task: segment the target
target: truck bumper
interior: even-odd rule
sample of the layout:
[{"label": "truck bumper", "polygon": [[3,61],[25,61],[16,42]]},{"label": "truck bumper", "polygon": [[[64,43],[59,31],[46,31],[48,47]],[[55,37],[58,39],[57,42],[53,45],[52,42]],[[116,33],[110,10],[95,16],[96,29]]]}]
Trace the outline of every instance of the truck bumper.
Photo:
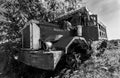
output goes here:
[{"label": "truck bumper", "polygon": [[30,66],[31,66],[42,69],[47,70],[54,70],[60,59],[63,53],[62,51],[51,51],[47,52],[33,51],[22,51],[24,52],[20,52],[20,54],[18,56],[18,60]]}]

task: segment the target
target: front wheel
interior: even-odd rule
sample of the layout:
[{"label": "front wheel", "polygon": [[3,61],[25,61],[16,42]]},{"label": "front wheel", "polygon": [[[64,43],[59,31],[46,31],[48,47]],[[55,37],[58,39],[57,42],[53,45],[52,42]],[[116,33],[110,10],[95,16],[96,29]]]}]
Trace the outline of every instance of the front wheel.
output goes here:
[{"label": "front wheel", "polygon": [[68,54],[66,55],[66,59],[67,67],[71,68],[72,69],[78,69],[81,63],[80,56],[81,58],[81,54],[79,53],[74,52],[70,54]]}]

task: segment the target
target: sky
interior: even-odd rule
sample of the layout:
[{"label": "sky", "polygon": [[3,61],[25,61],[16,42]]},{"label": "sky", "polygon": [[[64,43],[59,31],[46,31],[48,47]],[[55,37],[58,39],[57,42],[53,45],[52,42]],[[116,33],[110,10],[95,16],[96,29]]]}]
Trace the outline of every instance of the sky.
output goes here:
[{"label": "sky", "polygon": [[93,13],[96,14],[98,14],[98,17],[101,22],[107,27],[107,32],[108,38],[109,40],[114,39],[120,39],[120,0],[85,0],[87,8]]}]

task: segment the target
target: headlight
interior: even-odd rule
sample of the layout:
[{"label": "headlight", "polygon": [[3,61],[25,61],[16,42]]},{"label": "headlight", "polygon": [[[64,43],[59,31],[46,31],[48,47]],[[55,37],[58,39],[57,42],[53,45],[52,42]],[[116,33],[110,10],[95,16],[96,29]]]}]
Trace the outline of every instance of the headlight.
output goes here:
[{"label": "headlight", "polygon": [[45,42],[45,43],[47,47],[47,48],[51,48],[52,47],[52,43],[50,42]]}]

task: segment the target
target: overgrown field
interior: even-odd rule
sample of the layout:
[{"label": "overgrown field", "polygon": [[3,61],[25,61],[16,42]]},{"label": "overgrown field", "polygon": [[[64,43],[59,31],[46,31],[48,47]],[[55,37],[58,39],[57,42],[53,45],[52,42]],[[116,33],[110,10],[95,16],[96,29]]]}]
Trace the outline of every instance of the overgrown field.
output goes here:
[{"label": "overgrown field", "polygon": [[[98,44],[94,44],[93,47],[93,49],[94,53],[93,53],[91,58],[83,63],[79,68],[80,69],[74,70],[68,69],[66,68],[62,70],[59,74],[54,77],[55,78],[120,78],[120,45],[115,46],[113,45],[108,46],[104,52],[104,53],[98,56],[97,55],[99,52],[100,51],[96,49],[96,48]],[[8,71],[8,73],[4,75],[1,75],[2,73],[2,71],[0,71],[0,77],[1,78],[15,78],[15,72],[10,72],[12,71],[10,69],[6,69],[4,68],[5,70],[10,70],[10,71]],[[3,70],[2,65],[3,67],[3,60],[6,56],[5,53],[1,52],[0,54],[3,56],[0,56],[0,70],[2,70]],[[15,68],[13,67],[8,67],[11,68]],[[6,59],[8,59],[7,57]]]},{"label": "overgrown field", "polygon": [[[96,56],[96,54],[97,54],[99,50],[96,50],[95,46],[96,46],[98,45],[94,45],[94,54],[92,55],[91,59],[87,61],[83,64],[82,64],[78,70],[72,72],[71,70],[67,70],[65,73],[61,73],[63,78],[120,78],[120,48],[119,44],[118,46],[113,46],[115,45],[109,46],[109,44],[104,53],[99,56]],[[58,76],[54,78],[58,78],[61,76]],[[115,48],[116,47],[118,48]]]}]

